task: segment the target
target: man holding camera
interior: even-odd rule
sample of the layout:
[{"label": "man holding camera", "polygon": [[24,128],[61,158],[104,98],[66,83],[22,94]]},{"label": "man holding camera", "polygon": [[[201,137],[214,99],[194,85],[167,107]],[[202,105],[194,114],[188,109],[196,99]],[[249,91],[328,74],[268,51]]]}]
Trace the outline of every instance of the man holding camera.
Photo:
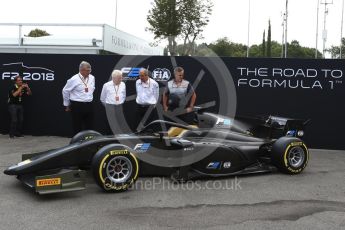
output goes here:
[{"label": "man holding camera", "polygon": [[15,83],[9,91],[8,100],[8,107],[10,115],[11,120],[10,125],[10,129],[9,134],[10,138],[19,137],[23,137],[22,133],[23,115],[24,111],[23,106],[23,101],[26,96],[28,96],[32,95],[32,93],[30,88],[27,83],[23,83],[22,77],[18,76],[17,75],[14,79],[14,83]]}]

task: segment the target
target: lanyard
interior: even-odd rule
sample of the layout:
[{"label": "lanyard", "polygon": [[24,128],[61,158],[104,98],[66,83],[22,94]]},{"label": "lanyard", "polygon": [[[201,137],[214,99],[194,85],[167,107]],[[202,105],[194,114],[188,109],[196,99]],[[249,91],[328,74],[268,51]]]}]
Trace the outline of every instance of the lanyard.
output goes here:
[{"label": "lanyard", "polygon": [[116,85],[114,82],[113,87],[114,85],[115,95],[118,96],[118,93],[121,82],[118,86],[116,90]]},{"label": "lanyard", "polygon": [[89,79],[89,77],[87,77],[87,81],[85,83],[84,78],[85,77],[83,77],[79,74],[78,73],[79,77],[87,89],[88,85],[87,86]]}]

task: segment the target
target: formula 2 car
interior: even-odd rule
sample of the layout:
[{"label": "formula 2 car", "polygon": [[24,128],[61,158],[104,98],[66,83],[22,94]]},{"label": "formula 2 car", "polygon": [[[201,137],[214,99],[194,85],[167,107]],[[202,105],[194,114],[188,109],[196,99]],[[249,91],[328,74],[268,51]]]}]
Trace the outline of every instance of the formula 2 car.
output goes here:
[{"label": "formula 2 car", "polygon": [[303,171],[307,165],[309,157],[308,148],[301,139],[307,121],[273,116],[268,116],[252,118],[244,117],[234,119],[220,115],[199,111],[196,115],[196,126],[188,126],[168,121],[158,120],[152,122],[136,133],[111,136],[104,136],[94,131],[83,131],[72,138],[69,145],[52,150],[31,154],[24,154],[20,163],[11,166],[3,172],[8,175],[13,175],[40,194],[44,194],[80,190],[85,189],[86,173],[90,169],[96,182],[105,192],[117,192],[124,191],[134,184],[139,176],[169,176],[176,180],[183,181],[201,177],[216,177],[272,171],[278,170],[288,174],[297,174]]}]

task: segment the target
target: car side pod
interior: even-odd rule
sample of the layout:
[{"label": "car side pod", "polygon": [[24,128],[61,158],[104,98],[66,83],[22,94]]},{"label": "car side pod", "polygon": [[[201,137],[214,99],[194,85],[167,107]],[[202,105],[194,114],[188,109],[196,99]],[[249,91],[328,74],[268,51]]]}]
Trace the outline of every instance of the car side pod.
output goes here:
[{"label": "car side pod", "polygon": [[39,195],[47,194],[64,192],[84,190],[86,187],[86,171],[77,169],[76,170],[66,169],[62,169],[57,172],[51,174],[43,175],[36,176],[31,174],[25,175],[19,175],[17,178],[25,184],[36,191]]}]

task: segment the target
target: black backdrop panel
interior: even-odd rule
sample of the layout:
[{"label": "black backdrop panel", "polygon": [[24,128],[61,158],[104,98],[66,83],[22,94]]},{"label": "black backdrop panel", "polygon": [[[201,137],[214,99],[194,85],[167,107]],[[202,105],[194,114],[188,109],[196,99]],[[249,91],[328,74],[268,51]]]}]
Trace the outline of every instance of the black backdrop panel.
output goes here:
[{"label": "black backdrop panel", "polygon": [[[306,131],[306,140],[309,146],[316,148],[345,149],[343,130],[345,130],[345,110],[344,106],[345,88],[343,83],[344,63],[340,60],[271,59],[231,58],[204,58],[147,56],[83,55],[21,54],[0,54],[0,133],[8,133],[9,117],[7,109],[7,94],[12,82],[10,78],[18,73],[24,76],[26,81],[31,87],[33,94],[25,103],[25,133],[35,135],[46,135],[69,136],[72,132],[70,115],[63,110],[61,90],[69,78],[78,72],[78,65],[83,60],[90,62],[92,66],[92,73],[96,78],[96,90],[94,96],[94,104],[96,113],[95,124],[97,130],[104,133],[107,128],[107,121],[104,108],[99,101],[102,85],[107,82],[113,69],[121,69],[127,66],[125,76],[135,68],[148,66],[150,70],[165,69],[162,73],[170,72],[173,76],[173,66],[178,65],[185,67],[185,76],[191,83],[195,83],[203,70],[202,78],[196,89],[198,105],[212,101],[217,104],[208,111],[217,112],[221,103],[225,101],[238,100],[233,106],[237,106],[236,115],[264,115],[269,114],[300,118],[310,118],[311,121]],[[218,71],[230,71],[236,89],[229,87],[225,90],[236,91],[236,98],[228,98],[226,92],[218,90],[217,85],[219,74],[209,68],[205,67],[205,63],[219,62],[223,63]],[[128,125],[133,128],[135,116],[135,100],[131,99],[124,104],[124,112]],[[126,76],[127,96],[135,95],[135,81]],[[159,86],[164,87],[165,82],[161,81]]]}]

